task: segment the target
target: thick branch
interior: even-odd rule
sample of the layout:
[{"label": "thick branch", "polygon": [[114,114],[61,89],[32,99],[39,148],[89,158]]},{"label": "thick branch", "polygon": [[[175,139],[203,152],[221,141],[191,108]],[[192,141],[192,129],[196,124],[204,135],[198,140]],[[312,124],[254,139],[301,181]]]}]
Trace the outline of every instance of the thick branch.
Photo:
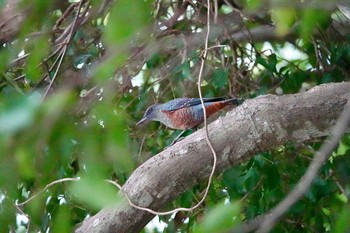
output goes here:
[{"label": "thick branch", "polygon": [[[299,142],[328,135],[337,118],[350,98],[350,83],[336,83],[316,87],[305,93],[280,96],[268,95],[249,100],[209,125],[209,136],[218,156],[218,162],[217,173],[255,155],[260,152],[268,150],[288,142]],[[136,204],[157,210],[161,210],[168,203],[173,200],[186,190],[195,184],[206,179],[210,172],[212,161],[212,155],[206,143],[204,130],[200,130],[150,159],[134,171],[124,186],[125,191]],[[126,204],[114,209],[104,209],[94,216],[85,220],[75,232],[139,232],[154,216],[150,214],[133,208]]]},{"label": "thick branch", "polygon": [[262,224],[257,232],[261,233],[270,232],[271,230],[276,224],[281,217],[302,197],[306,194],[318,174],[320,169],[324,163],[328,160],[331,155],[333,150],[336,148],[345,132],[346,132],[350,122],[350,107],[349,102],[345,105],[345,108],[337,121],[337,123],[332,130],[330,139],[325,142],[322,146],[320,150],[316,153],[308,168],[303,176],[298,183],[293,189],[287,196],[284,200],[283,200],[267,214]]},{"label": "thick branch", "polygon": [[0,14],[0,44],[2,44],[8,42],[13,39],[13,37],[17,34],[24,19],[26,14],[23,10],[19,9],[19,0],[8,0],[4,3],[4,7],[1,9]]}]

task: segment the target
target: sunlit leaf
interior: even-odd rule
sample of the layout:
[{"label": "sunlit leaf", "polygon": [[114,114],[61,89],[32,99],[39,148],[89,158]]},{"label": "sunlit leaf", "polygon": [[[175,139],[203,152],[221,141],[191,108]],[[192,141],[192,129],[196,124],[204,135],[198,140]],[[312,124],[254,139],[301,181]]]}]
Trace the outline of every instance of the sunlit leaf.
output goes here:
[{"label": "sunlit leaf", "polygon": [[73,224],[70,214],[70,209],[68,205],[64,204],[60,205],[59,205],[58,209],[55,211],[53,219],[54,219],[54,223],[52,224],[52,228],[51,232],[59,233],[64,232],[71,232]]},{"label": "sunlit leaf", "polygon": [[350,229],[349,221],[350,217],[350,209],[348,205],[345,205],[342,211],[337,219],[335,227],[333,232],[338,233],[348,232]]},{"label": "sunlit leaf", "polygon": [[290,29],[293,24],[295,20],[296,14],[295,10],[293,8],[281,7],[282,8],[278,8],[274,9],[273,16],[274,21],[276,24],[276,32],[278,36],[283,36],[289,33]]},{"label": "sunlit leaf", "polygon": [[149,23],[151,18],[150,9],[152,3],[149,1],[139,1],[135,2],[126,0],[121,0],[116,3],[109,17],[109,21],[106,30],[105,37],[108,43],[116,43],[121,45],[127,42],[132,36],[136,36],[135,33],[144,28]]},{"label": "sunlit leaf", "polygon": [[84,177],[79,181],[75,182],[71,185],[69,189],[71,194],[78,200],[88,205],[91,209],[99,210],[105,207],[115,207],[122,202],[117,193],[118,189],[114,186],[101,179],[98,179],[100,175],[95,175],[89,174],[88,176]]},{"label": "sunlit leaf", "polygon": [[329,13],[325,11],[319,9],[315,9],[309,8],[304,10],[303,9],[303,14],[302,18],[303,22],[301,25],[302,29],[302,35],[306,37],[311,34],[314,33],[318,25],[318,27],[321,27],[323,26],[328,22],[329,18]]},{"label": "sunlit leaf", "polygon": [[225,232],[230,229],[237,225],[240,221],[239,215],[240,211],[240,207],[238,203],[232,203],[224,204],[222,203],[217,205],[206,214],[205,215],[202,223],[200,224],[195,232],[197,233],[212,232],[220,233],[221,232]]},{"label": "sunlit leaf", "polygon": [[17,131],[27,126],[33,122],[36,111],[38,108],[41,101],[41,97],[37,94],[34,94],[28,97],[19,97],[9,101],[4,105],[0,105],[1,109],[0,114],[0,133],[12,133]]}]

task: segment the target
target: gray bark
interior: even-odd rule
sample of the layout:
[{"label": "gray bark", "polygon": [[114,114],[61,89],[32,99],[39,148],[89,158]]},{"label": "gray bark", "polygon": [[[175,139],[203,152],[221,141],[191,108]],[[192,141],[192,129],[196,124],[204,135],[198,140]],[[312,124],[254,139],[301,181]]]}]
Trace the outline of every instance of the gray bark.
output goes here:
[{"label": "gray bark", "polygon": [[19,6],[20,0],[8,0],[4,2],[4,5],[0,11],[0,44],[5,43],[10,41],[16,36],[25,17],[25,12],[19,8]]},{"label": "gray bark", "polygon": [[[329,135],[331,127],[336,123],[337,119],[350,97],[350,82],[343,82],[318,86],[304,93],[283,96],[267,95],[246,101],[240,106],[215,121],[208,126],[209,136],[218,156],[217,174],[251,157],[258,153],[289,142],[301,142]],[[192,186],[207,179],[211,170],[213,157],[205,139],[205,131],[201,129],[150,159],[137,168],[124,185],[125,190],[134,203],[139,205],[161,211],[166,205]],[[116,208],[104,209],[95,215],[87,219],[77,228],[75,232],[139,232],[154,216],[148,212],[137,210],[125,204]]]}]

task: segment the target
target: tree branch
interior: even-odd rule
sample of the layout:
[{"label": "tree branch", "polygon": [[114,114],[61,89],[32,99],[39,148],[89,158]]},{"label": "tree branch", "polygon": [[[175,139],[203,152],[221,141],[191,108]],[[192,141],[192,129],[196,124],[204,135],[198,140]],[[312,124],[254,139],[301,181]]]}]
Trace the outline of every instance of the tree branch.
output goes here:
[{"label": "tree branch", "polygon": [[303,176],[293,190],[288,194],[286,198],[282,201],[266,215],[258,231],[257,232],[261,233],[270,232],[277,222],[290,208],[293,205],[308,191],[314,180],[319,172],[319,170],[322,166],[328,159],[332,153],[332,152],[337,146],[344,133],[345,133],[349,124],[350,116],[350,106],[348,102],[343,112],[339,118],[337,123],[333,129],[331,135],[330,139],[325,142],[321,148],[315,155],[307,170]]},{"label": "tree branch", "polygon": [[20,0],[8,0],[2,4],[4,4],[4,5],[2,9],[0,11],[0,44],[2,44],[8,42],[14,38],[18,32],[19,28],[26,16],[26,12],[25,10],[21,10],[19,7]]},{"label": "tree branch", "polygon": [[[337,83],[318,86],[305,93],[280,96],[268,95],[249,100],[208,126],[209,136],[218,156],[217,173],[252,157],[257,153],[268,150],[288,142],[298,142],[329,135],[331,127],[335,124],[345,105],[350,98],[350,82],[346,83]],[[192,186],[200,181],[207,179],[211,170],[212,158],[211,152],[206,143],[204,130],[202,129],[148,160],[135,170],[123,187],[125,191],[135,204],[161,211],[166,205]],[[87,219],[77,228],[75,232],[139,232],[154,216],[146,212],[135,209],[125,203],[117,208],[111,209],[104,209],[95,215]]]}]

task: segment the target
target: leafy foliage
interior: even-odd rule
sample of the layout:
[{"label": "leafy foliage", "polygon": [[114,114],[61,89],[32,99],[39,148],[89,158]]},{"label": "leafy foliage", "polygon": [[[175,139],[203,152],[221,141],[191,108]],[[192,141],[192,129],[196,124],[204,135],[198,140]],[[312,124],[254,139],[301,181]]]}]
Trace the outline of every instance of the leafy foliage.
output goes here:
[{"label": "leafy foliage", "polygon": [[[141,117],[146,107],[155,102],[167,101],[176,97],[198,97],[197,81],[206,25],[206,1],[83,1],[33,1],[23,0],[11,14],[20,15],[25,19],[17,25],[18,30],[11,36],[1,37],[0,63],[0,225],[5,231],[68,232],[76,225],[105,206],[118,205],[119,201],[116,188],[106,183],[103,179],[113,179],[123,184],[135,168],[148,158],[163,150],[179,134],[154,122],[144,129],[135,128],[135,124]],[[322,1],[293,1],[287,5],[282,1],[229,1],[211,1],[211,32],[202,88],[203,96],[238,96],[249,98],[265,94],[282,94],[303,92],[322,83],[349,81],[350,66],[349,19],[339,9],[337,1],[330,1],[326,7]],[[224,232],[237,224],[264,214],[284,198],[304,173],[314,153],[323,142],[322,138],[308,143],[290,143],[265,152],[216,176],[204,205],[195,213],[161,217],[159,221],[166,223],[164,232]],[[344,232],[349,229],[349,197],[350,135],[346,135],[323,168],[312,188],[303,199],[296,204],[276,227],[274,232]],[[198,201],[206,184],[199,183],[168,206],[192,206]],[[49,183],[66,177],[80,177],[82,181],[58,184],[40,193]],[[40,194],[24,205],[20,204],[35,194]],[[148,227],[144,231],[162,231]],[[9,0],[5,3],[17,5],[16,1]],[[5,4],[0,1],[3,11]]]}]

